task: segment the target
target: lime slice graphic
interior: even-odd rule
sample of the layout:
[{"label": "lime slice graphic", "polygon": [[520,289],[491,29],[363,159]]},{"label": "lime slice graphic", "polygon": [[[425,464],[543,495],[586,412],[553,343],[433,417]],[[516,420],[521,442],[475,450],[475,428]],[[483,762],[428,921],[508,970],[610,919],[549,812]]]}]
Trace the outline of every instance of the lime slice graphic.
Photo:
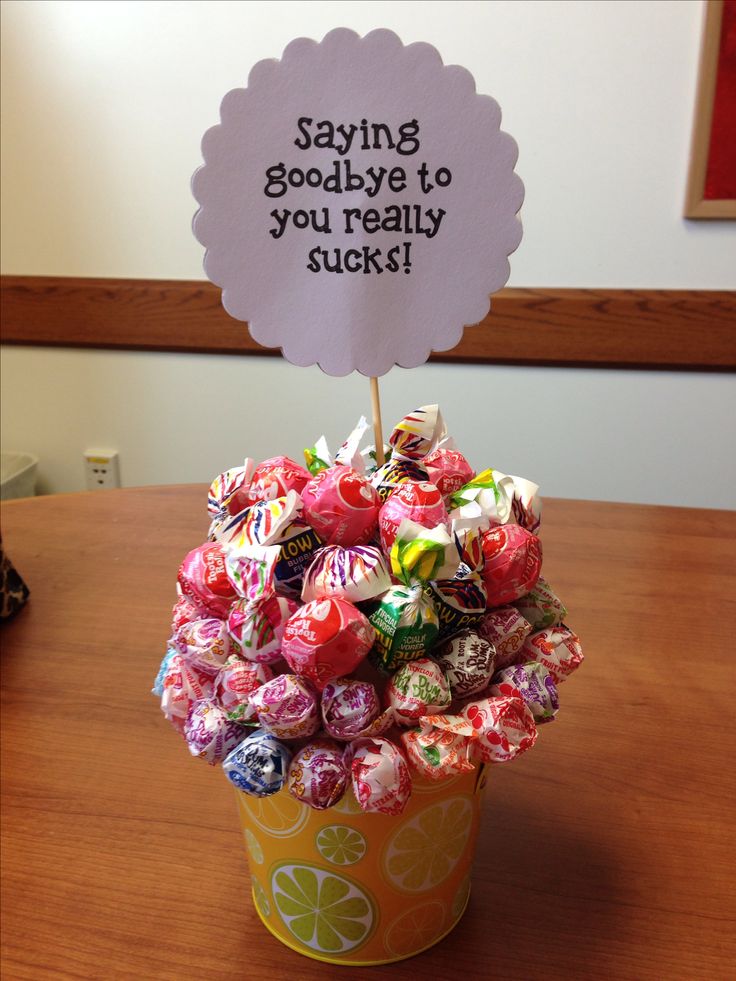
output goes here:
[{"label": "lime slice graphic", "polygon": [[426,807],[412,818],[403,822],[387,841],[383,857],[383,872],[389,883],[401,891],[412,893],[425,892],[435,887],[449,876],[465,851],[472,823],[473,810],[470,797],[456,796]]},{"label": "lime slice graphic", "polygon": [[360,886],[346,878],[316,867],[303,864],[282,864],[274,870],[271,881],[272,891],[276,906],[286,927],[301,943],[312,950],[324,953],[338,954],[353,950],[366,941],[373,929],[376,919],[374,899]]},{"label": "lime slice graphic", "polygon": [[365,838],[360,832],[346,825],[333,825],[322,828],[316,836],[316,847],[321,856],[331,863],[338,865],[351,865],[356,863],[364,856],[367,847]]},{"label": "lime slice graphic", "polygon": [[237,794],[239,807],[248,820],[272,836],[283,838],[292,836],[298,833],[307,821],[309,814],[309,807],[291,796],[287,791],[281,791],[271,797],[259,798],[242,793]]},{"label": "lime slice graphic", "polygon": [[384,944],[387,951],[391,956],[404,957],[419,952],[440,938],[443,930],[445,915],[444,906],[438,902],[428,902],[410,909],[399,916],[386,931],[384,938]]},{"label": "lime slice graphic", "polygon": [[333,807],[334,812],[345,814],[362,814],[363,812],[355,797],[352,787],[349,785],[342,799]]},{"label": "lime slice graphic", "polygon": [[253,896],[256,907],[263,917],[269,917],[271,913],[270,905],[264,889],[258,880],[253,877],[252,882]]},{"label": "lime slice graphic", "polygon": [[258,864],[263,864],[264,860],[264,857],[262,849],[254,834],[249,829],[245,829],[244,835],[248,851],[252,860]]}]

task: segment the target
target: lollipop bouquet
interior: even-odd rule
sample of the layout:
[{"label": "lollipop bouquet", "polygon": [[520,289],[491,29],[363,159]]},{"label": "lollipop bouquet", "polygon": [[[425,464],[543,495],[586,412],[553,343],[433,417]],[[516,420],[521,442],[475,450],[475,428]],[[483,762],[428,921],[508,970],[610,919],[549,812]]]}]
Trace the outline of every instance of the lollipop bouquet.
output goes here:
[{"label": "lollipop bouquet", "polygon": [[398,816],[412,794],[412,780],[444,781],[482,765],[510,762],[535,744],[539,726],[553,720],[558,712],[558,687],[583,660],[579,638],[564,623],[568,611],[541,575],[540,511],[536,484],[488,468],[477,474],[447,435],[438,407],[430,404],[408,415],[392,431],[387,461],[379,467],[361,444],[367,425],[362,419],[333,459],[323,438],[305,454],[306,468],[283,456],[225,471],[209,487],[209,539],[186,555],[179,570],[171,636],[154,688],[166,717],[183,737],[192,755],[221,766],[238,791],[263,799],[285,788],[298,801],[318,811],[336,806],[351,785],[361,810]]}]

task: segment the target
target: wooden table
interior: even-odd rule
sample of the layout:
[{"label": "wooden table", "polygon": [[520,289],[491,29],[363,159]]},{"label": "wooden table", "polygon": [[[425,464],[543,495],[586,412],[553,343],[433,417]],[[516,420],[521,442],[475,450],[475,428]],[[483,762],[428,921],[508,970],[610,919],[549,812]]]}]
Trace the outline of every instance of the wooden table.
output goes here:
[{"label": "wooden table", "polygon": [[[581,634],[588,660],[563,688],[560,720],[544,729],[533,752],[491,774],[470,907],[463,921],[442,945],[408,962],[367,971],[366,977],[723,979],[736,975],[734,932],[734,784],[736,517],[734,513],[547,500],[543,532],[546,574],[571,610],[569,622]],[[33,591],[29,606],[2,630],[3,779],[2,978],[35,981],[50,978],[303,979],[354,976],[352,971],[311,962],[283,947],[264,930],[251,907],[245,858],[230,788],[220,773],[190,759],[164,720],[149,690],[164,648],[178,562],[206,533],[205,487],[184,485],[51,497],[9,503],[3,508],[2,527],[6,549]]]}]

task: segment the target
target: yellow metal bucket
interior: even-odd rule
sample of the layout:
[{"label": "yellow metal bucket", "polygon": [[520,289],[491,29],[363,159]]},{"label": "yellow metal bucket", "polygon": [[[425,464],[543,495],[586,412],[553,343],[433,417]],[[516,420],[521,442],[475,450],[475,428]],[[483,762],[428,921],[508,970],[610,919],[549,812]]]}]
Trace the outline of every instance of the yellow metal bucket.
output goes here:
[{"label": "yellow metal bucket", "polygon": [[471,871],[480,816],[480,802],[487,772],[482,768],[437,784],[414,777],[413,793],[403,814],[398,817],[362,813],[350,789],[339,805],[325,811],[315,811],[282,791],[264,800],[236,792],[251,876],[254,906],[267,929],[285,945],[302,954],[325,962],[355,966],[379,965],[408,958],[436,944],[458,924],[469,899]]}]

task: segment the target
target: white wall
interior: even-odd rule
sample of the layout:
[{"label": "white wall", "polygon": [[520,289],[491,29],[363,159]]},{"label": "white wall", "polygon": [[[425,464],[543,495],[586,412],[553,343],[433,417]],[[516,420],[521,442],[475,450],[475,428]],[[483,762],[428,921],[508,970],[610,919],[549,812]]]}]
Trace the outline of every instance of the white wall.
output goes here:
[{"label": "white wall", "polygon": [[[200,161],[199,137],[216,120],[221,95],[244,82],[257,59],[277,55],[294,35],[321,36],[333,26],[392,27],[407,42],[421,39],[437,44],[446,62],[464,64],[504,109],[504,126],[520,143],[519,172],[525,181],[524,242],[512,261],[511,285],[690,288],[736,288],[736,224],[724,222],[694,223],[681,219],[702,13],[700,2],[322,3],[152,2],[6,3],[3,7],[3,272],[12,274],[201,278],[201,249],[190,234],[189,177]],[[2,445],[39,452],[46,489],[71,490],[82,487],[81,451],[95,444],[120,449],[124,484],[201,480],[242,456],[298,451],[324,429],[337,440],[369,402],[363,378],[339,380],[265,359],[4,348]],[[731,452],[736,387],[731,376],[591,370],[429,366],[409,373],[396,369],[382,383],[387,424],[419,402],[439,400],[461,444],[475,459],[536,478],[550,495],[732,507],[736,469]],[[682,478],[687,469],[708,471],[709,481]]]}]

